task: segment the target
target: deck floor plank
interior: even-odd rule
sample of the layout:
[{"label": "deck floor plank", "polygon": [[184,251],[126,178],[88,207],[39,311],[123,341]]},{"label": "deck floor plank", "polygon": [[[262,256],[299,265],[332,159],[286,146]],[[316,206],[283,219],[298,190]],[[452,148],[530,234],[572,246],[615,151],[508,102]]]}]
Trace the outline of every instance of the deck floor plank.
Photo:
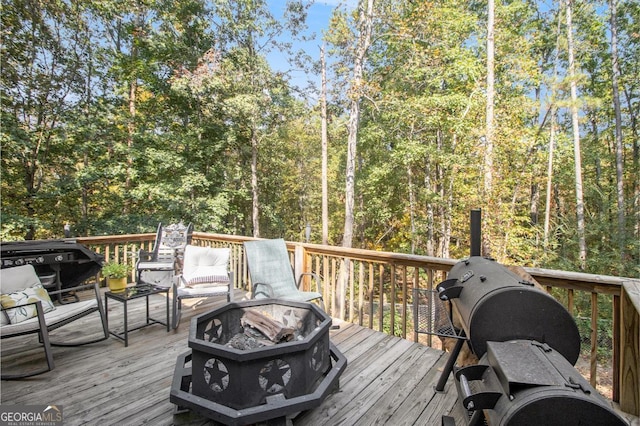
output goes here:
[{"label": "deck floor plank", "polygon": [[441,352],[434,351],[422,346],[414,346],[412,350],[400,365],[395,365],[394,371],[385,370],[385,374],[393,374],[395,382],[385,390],[376,402],[376,404],[386,410],[382,416],[372,410],[366,413],[359,419],[359,423],[372,425],[399,424],[397,419],[399,410],[403,403],[419,385],[428,373],[440,360],[443,355]]},{"label": "deck floor plank", "polygon": [[[26,380],[2,381],[0,391],[1,404],[54,404],[63,406],[65,425],[164,425],[199,426],[217,424],[195,413],[174,414],[175,407],[168,399],[177,356],[188,350],[188,325],[192,317],[226,303],[223,298],[213,298],[204,303],[185,303],[181,324],[177,331],[167,332],[163,326],[155,325],[129,333],[129,347],[121,341],[111,337],[105,341],[78,347],[54,347],[55,370]],[[348,364],[340,379],[340,387],[318,407],[301,414],[292,420],[293,425],[420,424],[421,419],[436,419],[454,409],[455,395],[436,397],[428,395],[439,375],[437,368],[443,366],[444,353],[427,347],[352,324],[335,320],[337,328],[330,331],[331,340],[347,358]],[[42,351],[35,336],[2,340],[2,367],[21,367],[42,359]],[[84,318],[51,334],[59,339],[83,337],[83,333],[98,336],[101,328],[97,316]],[[111,329],[122,327],[123,316],[122,304],[109,301],[109,325]],[[129,305],[129,319],[132,325],[144,319],[145,304],[138,302]],[[165,298],[159,294],[151,300],[152,318],[164,318]],[[25,353],[24,343],[28,343],[35,348]],[[439,411],[430,413],[435,406]]]}]

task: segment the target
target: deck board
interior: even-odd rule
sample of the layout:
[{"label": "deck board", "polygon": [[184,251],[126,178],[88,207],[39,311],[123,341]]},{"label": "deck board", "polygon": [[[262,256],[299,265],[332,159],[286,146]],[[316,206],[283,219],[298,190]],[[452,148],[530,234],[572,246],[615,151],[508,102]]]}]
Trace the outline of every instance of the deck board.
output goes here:
[{"label": "deck board", "polygon": [[[0,397],[1,404],[42,404],[63,406],[65,425],[211,425],[216,424],[196,413],[173,414],[175,407],[168,399],[177,356],[189,350],[187,341],[190,317],[226,303],[222,298],[211,298],[204,303],[189,299],[183,309],[183,318],[178,330],[169,332],[159,324],[129,333],[129,345],[126,349],[123,342],[112,337],[105,341],[79,347],[54,347],[55,370],[42,375],[22,380],[1,382]],[[457,395],[450,378],[444,393],[435,393],[434,388],[448,355],[443,352],[352,324],[333,320],[340,327],[330,331],[331,340],[346,357],[349,362],[340,379],[339,389],[324,400],[319,407],[300,414],[292,421],[293,425],[423,425],[440,424],[441,415],[449,414],[460,420],[464,414],[456,403]],[[2,367],[27,365],[43,358],[35,336],[2,340]],[[51,338],[79,337],[83,333],[97,336],[100,332],[97,314],[52,332]],[[122,326],[122,304],[109,301],[109,325],[112,329]],[[163,295],[155,295],[150,298],[152,317],[163,318],[165,300]],[[144,302],[129,304],[129,318],[132,324],[144,316]],[[25,345],[33,346],[32,350],[25,351]]]},{"label": "deck board", "polygon": [[[191,317],[223,304],[224,300],[219,298],[203,303],[187,301],[179,330],[167,332],[163,326],[155,325],[129,333],[129,347],[112,337],[105,341],[74,348],[54,347],[55,370],[42,375],[18,381],[3,381],[0,388],[2,404],[52,404],[63,405],[65,424],[173,425],[203,425],[215,423],[195,413],[174,415],[174,405],[169,402],[169,393],[177,355],[187,351],[188,324]],[[339,390],[330,396],[317,408],[298,415],[292,422],[299,425],[356,424],[397,424],[394,419],[403,417],[406,424],[413,424],[428,407],[431,398],[426,399],[423,390],[433,386],[438,375],[428,373],[444,363],[444,353],[424,346],[345,322],[333,321],[339,328],[331,331],[331,340],[347,358],[348,365],[341,377]],[[36,336],[24,337],[2,341],[2,368],[19,368],[42,358]],[[98,336],[100,329],[96,314],[51,333],[51,340],[82,337],[82,333]],[[111,329],[122,327],[122,304],[109,301],[109,325]],[[151,299],[151,317],[163,318],[165,300],[163,295],[153,295]],[[144,302],[129,303],[129,320],[132,325],[144,318]],[[451,410],[456,398],[450,398],[440,409]],[[404,405],[410,410],[401,416],[396,412]],[[406,398],[418,398],[423,402],[406,403]],[[24,345],[34,347],[25,354]]]}]

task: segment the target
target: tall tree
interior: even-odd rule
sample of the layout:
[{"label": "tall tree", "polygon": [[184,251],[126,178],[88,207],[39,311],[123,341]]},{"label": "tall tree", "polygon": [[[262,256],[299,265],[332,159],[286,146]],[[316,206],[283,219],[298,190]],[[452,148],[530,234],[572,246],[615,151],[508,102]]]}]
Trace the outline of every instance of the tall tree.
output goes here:
[{"label": "tall tree", "polygon": [[325,49],[324,44],[321,48],[321,95],[320,99],[321,117],[321,136],[322,158],[322,169],[321,173],[322,187],[322,244],[328,244],[329,215],[328,206],[328,164],[327,107],[327,91]]},{"label": "tall tree", "polygon": [[611,42],[612,74],[612,93],[615,115],[615,154],[617,191],[618,243],[620,259],[620,264],[624,264],[625,254],[626,227],[625,224],[625,199],[624,188],[623,165],[623,145],[622,122],[618,81],[620,71],[619,67],[618,46],[617,5],[617,0],[610,0],[610,20]]},{"label": "tall tree", "polygon": [[345,188],[345,219],[342,246],[351,247],[353,243],[354,213],[355,199],[355,179],[358,131],[360,118],[360,105],[363,94],[364,82],[364,71],[367,52],[371,42],[373,26],[373,16],[374,0],[360,0],[358,5],[357,26],[357,33],[353,55],[353,69],[349,92],[349,117],[347,126],[348,130]]},{"label": "tall tree", "polygon": [[[65,121],[80,104],[83,97],[85,78],[82,58],[87,56],[87,38],[81,34],[87,28],[82,16],[73,6],[63,2],[33,1],[2,2],[2,30],[11,36],[3,37],[0,91],[1,106],[3,222],[11,217],[12,231],[26,239],[62,234],[62,224],[56,216],[66,209],[66,186],[77,152],[65,137]],[[62,192],[65,197],[56,196]]]},{"label": "tall tree", "polygon": [[557,134],[557,86],[557,74],[559,59],[560,49],[559,45],[560,41],[561,25],[561,20],[558,18],[556,26],[555,39],[554,56],[552,68],[552,76],[550,84],[550,124],[546,181],[547,179],[546,191],[545,214],[543,240],[543,247],[545,251],[548,249],[549,239],[549,233],[551,213],[551,199],[553,183],[553,172],[554,156]]},{"label": "tall tree", "polygon": [[285,36],[295,38],[305,28],[306,6],[300,1],[287,2],[283,14],[284,19],[280,20],[273,16],[266,1],[245,0],[241,1],[217,0],[212,3],[217,20],[219,50],[235,61],[236,69],[245,79],[242,83],[236,80],[235,85],[238,92],[229,102],[238,109],[233,114],[239,114],[233,122],[238,130],[237,139],[245,141],[250,147],[250,181],[252,206],[251,215],[252,235],[257,238],[261,235],[260,226],[259,153],[261,143],[276,129],[274,125],[286,111],[283,109],[276,111],[271,101],[274,92],[287,76],[281,73],[277,75],[272,72],[266,60],[266,56],[272,49],[277,48],[286,54],[291,51],[291,42],[281,42]]},{"label": "tall tree", "polygon": [[487,7],[487,41],[486,49],[487,53],[486,66],[487,70],[486,77],[486,126],[484,142],[484,169],[483,173],[484,183],[484,198],[487,205],[487,211],[483,216],[484,227],[483,238],[483,253],[488,256],[492,255],[489,242],[490,238],[489,232],[490,228],[487,224],[489,215],[494,215],[497,213],[492,207],[493,180],[494,116],[494,105],[495,89],[494,85],[495,53],[495,5],[494,0],[488,0]]},{"label": "tall tree", "polygon": [[580,133],[577,90],[577,80],[574,53],[572,13],[573,0],[566,0],[566,18],[567,44],[569,65],[568,70],[570,83],[571,101],[571,111],[573,135],[574,157],[575,183],[576,209],[577,225],[579,244],[579,265],[581,270],[586,269],[586,262],[587,250],[585,232],[585,213],[583,189],[582,167],[580,141]]}]

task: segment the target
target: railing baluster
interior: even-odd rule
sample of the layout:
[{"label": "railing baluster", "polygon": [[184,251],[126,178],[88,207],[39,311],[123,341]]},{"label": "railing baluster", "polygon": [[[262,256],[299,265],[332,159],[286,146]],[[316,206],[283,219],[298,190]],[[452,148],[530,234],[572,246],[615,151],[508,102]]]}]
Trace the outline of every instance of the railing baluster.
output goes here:
[{"label": "railing baluster", "polygon": [[384,301],[385,297],[384,288],[384,268],[383,264],[379,264],[378,267],[379,302],[378,305],[378,331],[384,331]]},{"label": "railing baluster", "polygon": [[[612,400],[619,403],[620,375],[620,349],[619,345],[613,344],[612,362],[613,378]],[[613,342],[621,342],[621,309],[620,296],[614,295],[612,300],[613,306]]]},{"label": "railing baluster", "polygon": [[365,274],[364,267],[364,262],[360,261],[358,267],[359,267],[358,290],[359,288],[358,311],[358,323],[361,327],[363,325],[364,303]]},{"label": "railing baluster", "polygon": [[568,289],[567,292],[567,296],[568,300],[567,307],[568,312],[573,316],[574,308],[574,290],[572,289]]},{"label": "railing baluster", "polygon": [[390,323],[390,334],[395,336],[395,317],[396,295],[396,269],[395,264],[392,263],[390,266]]},{"label": "railing baluster", "polygon": [[408,288],[407,281],[408,277],[407,272],[407,266],[403,266],[402,294],[402,308],[401,323],[401,327],[402,337],[406,339],[407,320],[407,314],[406,316],[407,308],[407,286]]},{"label": "railing baluster", "polygon": [[591,296],[591,342],[590,365],[590,382],[595,389],[597,381],[597,364],[598,334],[598,294],[592,291]]},{"label": "railing baluster", "polygon": [[374,273],[373,264],[369,262],[369,284],[368,288],[369,300],[369,324],[368,328],[373,329],[374,304]]}]

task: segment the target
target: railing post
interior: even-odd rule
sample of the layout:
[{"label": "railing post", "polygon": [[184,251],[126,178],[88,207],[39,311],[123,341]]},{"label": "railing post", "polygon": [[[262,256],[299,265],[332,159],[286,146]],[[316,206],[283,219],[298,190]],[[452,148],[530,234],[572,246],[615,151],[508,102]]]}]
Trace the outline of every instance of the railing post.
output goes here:
[{"label": "railing post", "polygon": [[621,306],[620,379],[620,408],[624,411],[632,414],[636,416],[640,416],[640,281],[636,280],[634,281],[628,281],[623,283]]},{"label": "railing post", "polygon": [[[306,261],[306,252],[303,246],[296,243],[294,251],[294,270],[296,278],[300,276],[304,273],[309,272],[307,268]],[[305,276],[303,283],[304,290],[308,288],[307,278]]]}]

